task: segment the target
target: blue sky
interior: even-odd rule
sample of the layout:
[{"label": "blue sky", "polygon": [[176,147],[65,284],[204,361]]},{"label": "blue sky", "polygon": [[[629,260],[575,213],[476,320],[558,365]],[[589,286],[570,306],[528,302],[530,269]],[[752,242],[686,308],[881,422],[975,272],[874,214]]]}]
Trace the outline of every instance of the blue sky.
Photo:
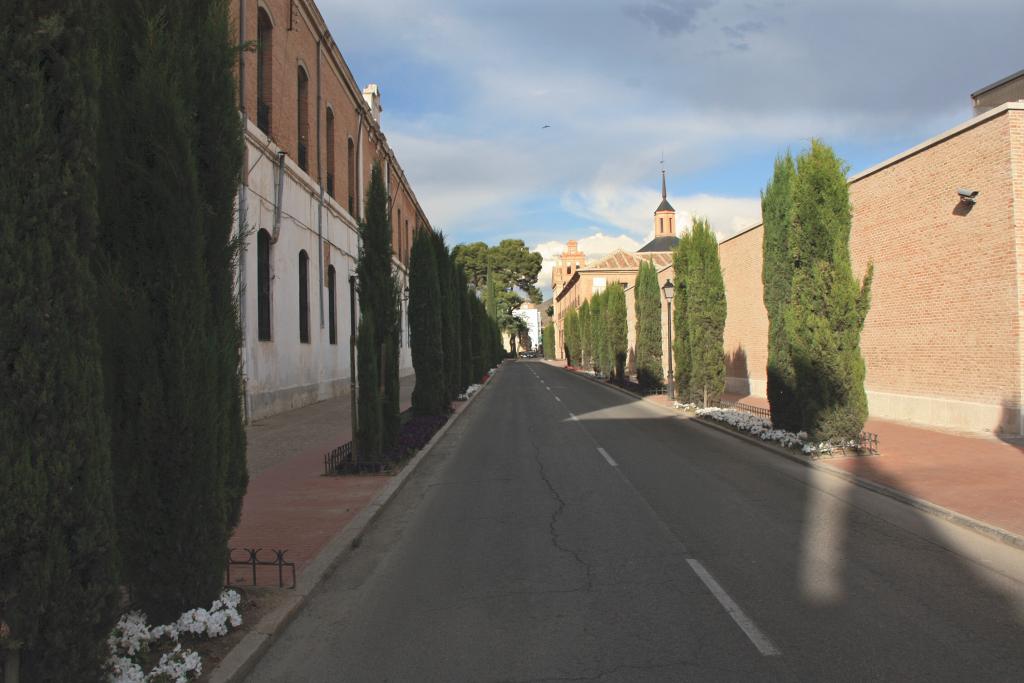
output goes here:
[{"label": "blue sky", "polygon": [[520,237],[550,258],[569,239],[580,239],[589,256],[646,241],[660,190],[659,161],[663,153],[671,200],[683,223],[690,214],[707,215],[720,236],[727,236],[759,220],[759,195],[779,151],[802,149],[811,137],[823,137],[857,172],[970,118],[970,92],[1024,67],[1024,3],[1017,0],[847,0],[615,0],[430,0],[318,0],[322,12],[359,85],[377,83],[382,90],[383,127],[432,223],[456,242]]}]

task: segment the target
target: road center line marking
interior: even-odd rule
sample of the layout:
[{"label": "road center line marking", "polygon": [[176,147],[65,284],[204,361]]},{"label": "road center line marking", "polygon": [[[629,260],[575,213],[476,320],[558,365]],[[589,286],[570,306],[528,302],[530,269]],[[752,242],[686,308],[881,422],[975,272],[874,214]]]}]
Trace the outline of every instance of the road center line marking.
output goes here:
[{"label": "road center line marking", "polygon": [[557,396],[554,397],[557,401],[561,402],[561,399]]},{"label": "road center line marking", "polygon": [[697,559],[687,558],[687,562],[693,570],[740,628],[764,656],[779,656],[781,652],[732,599]]},{"label": "road center line marking", "polygon": [[604,448],[600,447],[596,447],[598,451],[611,466],[617,467],[617,464],[611,457]]},{"label": "road center line marking", "polygon": [[574,414],[570,412],[569,415],[570,415],[570,419],[574,421],[578,421],[578,419],[575,414]]}]

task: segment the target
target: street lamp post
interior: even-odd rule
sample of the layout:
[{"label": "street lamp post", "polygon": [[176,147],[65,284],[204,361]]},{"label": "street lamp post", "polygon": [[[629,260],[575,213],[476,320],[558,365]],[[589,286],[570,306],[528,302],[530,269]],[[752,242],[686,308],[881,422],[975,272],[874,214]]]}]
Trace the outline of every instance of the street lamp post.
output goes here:
[{"label": "street lamp post", "polygon": [[668,321],[668,376],[667,395],[670,401],[675,401],[675,393],[673,363],[672,330],[673,325],[672,314],[672,303],[674,296],[674,286],[671,279],[667,278],[662,288],[663,294],[668,305],[667,313]]}]

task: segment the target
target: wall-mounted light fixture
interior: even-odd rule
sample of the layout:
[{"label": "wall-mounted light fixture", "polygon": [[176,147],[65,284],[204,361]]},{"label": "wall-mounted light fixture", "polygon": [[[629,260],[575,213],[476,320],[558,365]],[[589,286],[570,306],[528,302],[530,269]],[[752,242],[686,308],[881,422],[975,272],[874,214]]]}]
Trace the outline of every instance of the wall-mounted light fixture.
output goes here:
[{"label": "wall-mounted light fixture", "polygon": [[972,205],[976,203],[976,198],[980,191],[963,188],[957,190],[961,203]]}]

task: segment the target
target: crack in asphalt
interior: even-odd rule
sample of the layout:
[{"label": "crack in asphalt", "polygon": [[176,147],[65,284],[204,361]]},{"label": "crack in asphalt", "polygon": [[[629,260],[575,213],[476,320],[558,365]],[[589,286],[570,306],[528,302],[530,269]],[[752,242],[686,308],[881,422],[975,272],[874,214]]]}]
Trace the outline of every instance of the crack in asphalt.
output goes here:
[{"label": "crack in asphalt", "polygon": [[553,546],[561,552],[568,555],[585,570],[586,580],[583,588],[563,592],[574,592],[578,590],[589,591],[593,590],[593,567],[582,558],[578,552],[562,543],[557,528],[558,521],[566,507],[566,503],[549,478],[541,458],[541,452],[539,446],[533,439],[531,434],[530,442],[534,449],[534,458],[539,470],[540,476],[557,504],[556,509],[552,512],[549,522],[549,536]]}]

